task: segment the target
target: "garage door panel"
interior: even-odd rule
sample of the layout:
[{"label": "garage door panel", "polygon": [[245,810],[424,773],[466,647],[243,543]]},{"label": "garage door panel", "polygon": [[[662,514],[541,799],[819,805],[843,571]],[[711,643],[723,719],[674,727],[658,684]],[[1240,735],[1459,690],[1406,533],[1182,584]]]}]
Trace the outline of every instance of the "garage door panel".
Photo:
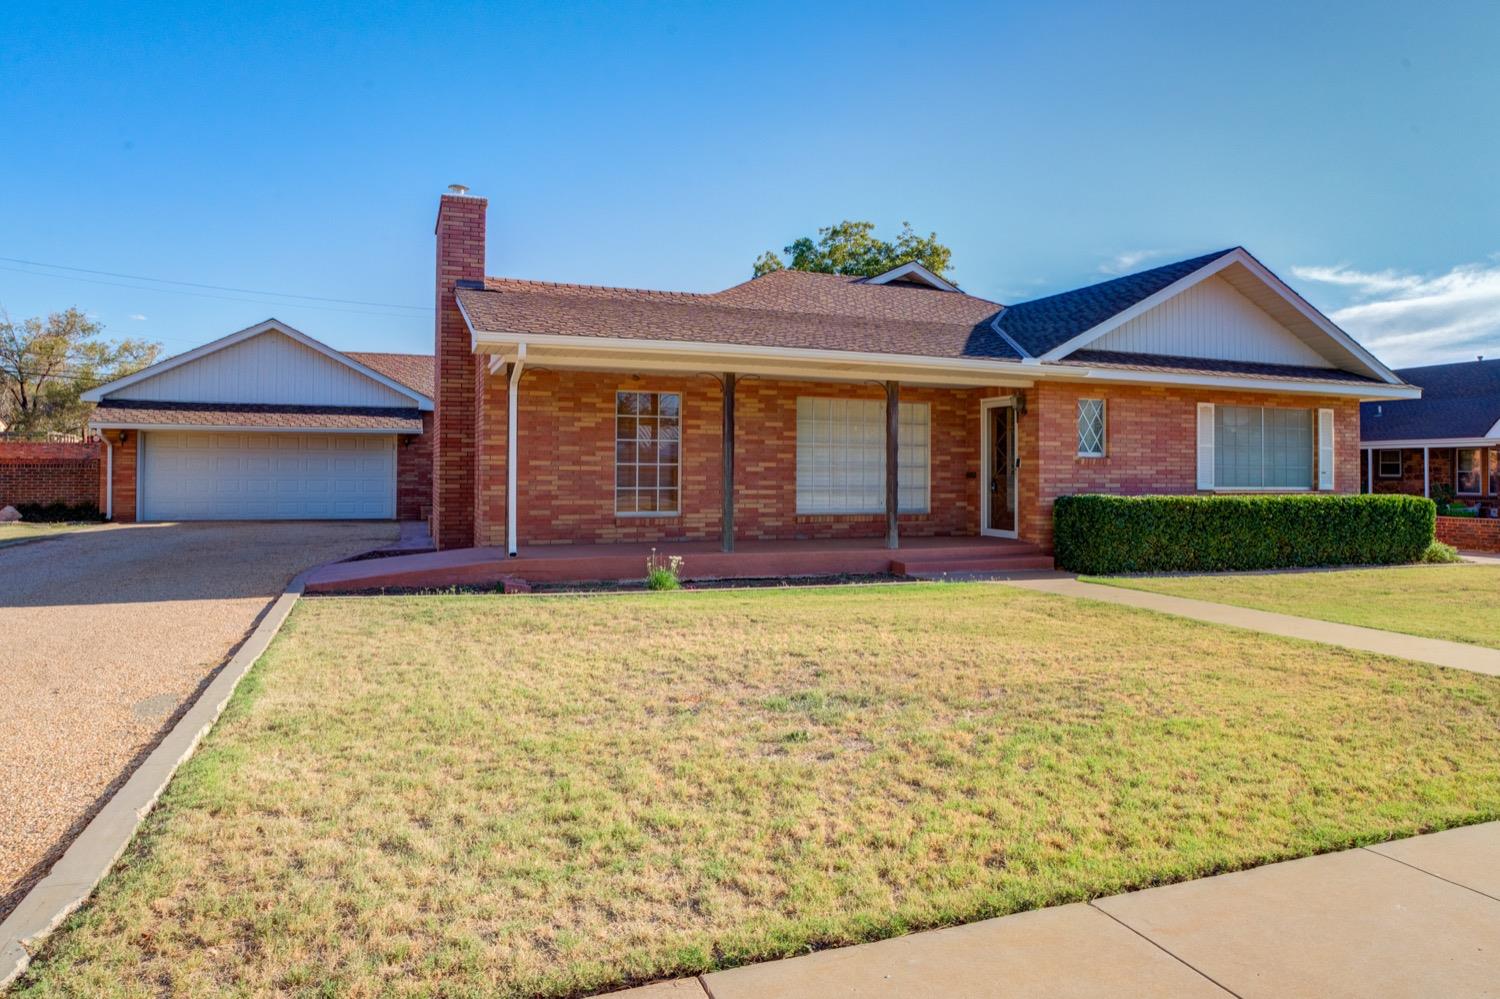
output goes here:
[{"label": "garage door panel", "polygon": [[141,478],[143,519],[392,519],[395,505],[395,440],[389,436],[358,435],[152,432],[143,435]]}]

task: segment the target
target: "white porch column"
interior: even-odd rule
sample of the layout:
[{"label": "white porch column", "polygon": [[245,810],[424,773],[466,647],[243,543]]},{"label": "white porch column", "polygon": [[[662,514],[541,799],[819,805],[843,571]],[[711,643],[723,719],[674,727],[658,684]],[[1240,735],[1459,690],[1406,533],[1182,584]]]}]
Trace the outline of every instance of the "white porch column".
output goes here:
[{"label": "white porch column", "polygon": [[514,558],[518,553],[517,528],[517,433],[518,391],[526,355],[526,343],[518,344],[516,359],[511,364],[507,396],[507,456],[506,460],[507,486],[506,514],[507,518],[506,538],[508,555]]},{"label": "white porch column", "polygon": [[1367,487],[1366,492],[1373,494],[1375,482],[1374,469],[1374,448],[1365,448],[1366,466],[1366,479]]},{"label": "white porch column", "polygon": [[1424,497],[1430,498],[1430,478],[1429,447],[1424,445],[1423,450],[1423,465]]}]

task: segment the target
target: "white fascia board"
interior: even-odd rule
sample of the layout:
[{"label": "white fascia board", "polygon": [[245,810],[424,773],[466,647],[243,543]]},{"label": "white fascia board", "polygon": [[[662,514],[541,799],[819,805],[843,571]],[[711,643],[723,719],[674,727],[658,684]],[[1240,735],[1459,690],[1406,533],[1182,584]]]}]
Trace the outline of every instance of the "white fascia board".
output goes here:
[{"label": "white fascia board", "polygon": [[419,392],[394,380],[276,319],[271,318],[180,354],[163,360],[134,373],[82,393],[80,397],[82,401],[98,403],[114,392],[267,332],[278,332],[334,361],[345,365],[392,390],[413,400],[419,410],[430,411],[434,408],[433,400]]},{"label": "white fascia board", "polygon": [[929,286],[942,291],[953,292],[960,291],[957,287],[940,277],[920,263],[912,261],[879,275],[865,279],[863,283],[881,285],[897,280],[909,278],[914,276]]},{"label": "white fascia board", "polygon": [[1482,438],[1445,438],[1389,440],[1360,440],[1360,448],[1366,450],[1389,450],[1424,447],[1487,447],[1500,444],[1500,435],[1493,430],[1490,435]]},{"label": "white fascia board", "polygon": [[1421,395],[1417,386],[1337,382],[1312,382],[1289,379],[1254,378],[1242,376],[1139,371],[1078,366],[1067,368],[1048,368],[1046,374],[1061,378],[1085,378],[1091,381],[1101,381],[1190,386],[1221,389],[1240,389],[1269,392],[1284,392],[1356,398],[1362,400],[1414,399]]},{"label": "white fascia board", "polygon": [[90,429],[103,430],[119,429],[146,431],[237,433],[300,433],[375,436],[398,435],[418,435],[422,431],[385,428],[339,428],[300,426],[267,426],[139,423],[111,421],[106,422],[89,422]]}]

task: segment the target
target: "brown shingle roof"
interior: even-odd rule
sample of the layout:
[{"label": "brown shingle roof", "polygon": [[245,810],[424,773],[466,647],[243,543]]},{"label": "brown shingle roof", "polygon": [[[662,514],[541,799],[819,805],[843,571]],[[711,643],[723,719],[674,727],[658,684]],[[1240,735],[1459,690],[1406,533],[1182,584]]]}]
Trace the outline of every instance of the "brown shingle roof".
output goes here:
[{"label": "brown shingle roof", "polygon": [[865,278],[788,270],[770,273],[705,297],[717,303],[739,307],[798,313],[972,325],[991,319],[1001,308],[1001,304],[959,292],[949,292],[904,282],[871,285]]},{"label": "brown shingle roof", "polygon": [[345,351],[346,356],[405,386],[432,398],[435,391],[435,363],[433,355],[383,352],[365,352]]},{"label": "brown shingle roof", "polygon": [[96,406],[90,418],[92,424],[224,426],[243,427],[248,429],[307,428],[396,433],[420,433],[422,428],[421,412],[413,408],[305,406],[163,402],[153,401],[108,400]]}]

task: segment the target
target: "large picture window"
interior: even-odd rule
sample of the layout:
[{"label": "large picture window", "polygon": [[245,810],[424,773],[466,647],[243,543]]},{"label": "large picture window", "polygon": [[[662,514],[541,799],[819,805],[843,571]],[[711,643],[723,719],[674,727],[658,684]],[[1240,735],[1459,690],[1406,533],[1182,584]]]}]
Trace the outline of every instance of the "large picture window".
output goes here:
[{"label": "large picture window", "polygon": [[1461,448],[1456,450],[1456,491],[1461,494],[1470,495],[1481,495],[1483,482],[1482,477],[1482,451],[1478,448]]},{"label": "large picture window", "polygon": [[617,392],[615,426],[615,511],[623,515],[671,515],[679,512],[680,484],[680,418],[681,396],[676,393],[623,392]]},{"label": "large picture window", "polygon": [[[812,397],[797,398],[796,507],[798,515],[881,513],[885,512],[885,401]],[[930,415],[927,403],[900,403],[898,471],[899,513],[925,513],[929,510],[930,458]]]},{"label": "large picture window", "polygon": [[1312,410],[1262,407],[1216,406],[1214,410],[1215,486],[1219,488],[1263,488],[1308,489],[1312,488],[1314,441]]}]

